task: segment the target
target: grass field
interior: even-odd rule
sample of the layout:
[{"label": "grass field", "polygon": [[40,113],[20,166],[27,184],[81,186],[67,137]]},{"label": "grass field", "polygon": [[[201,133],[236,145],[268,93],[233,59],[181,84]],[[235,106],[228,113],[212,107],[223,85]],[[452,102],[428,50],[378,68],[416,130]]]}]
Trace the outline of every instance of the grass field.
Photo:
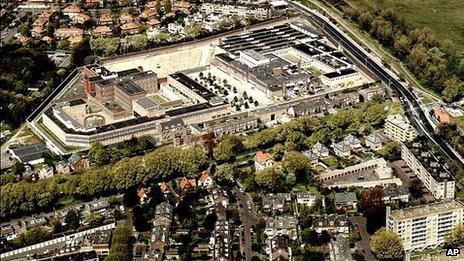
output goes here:
[{"label": "grass field", "polygon": [[414,27],[429,27],[434,31],[439,41],[444,42],[447,38],[459,46],[464,47],[464,0],[346,0],[351,4],[361,10],[366,7],[383,9],[390,8],[394,8],[399,16],[405,20],[409,24]]},{"label": "grass field", "polygon": [[160,105],[165,103],[168,102],[165,98],[164,98],[159,95],[155,94],[148,97],[153,100],[156,104]]}]

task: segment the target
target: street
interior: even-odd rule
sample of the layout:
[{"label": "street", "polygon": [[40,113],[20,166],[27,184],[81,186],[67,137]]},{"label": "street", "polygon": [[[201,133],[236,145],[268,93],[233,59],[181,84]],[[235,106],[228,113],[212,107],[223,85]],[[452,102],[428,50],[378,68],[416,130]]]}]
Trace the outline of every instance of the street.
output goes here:
[{"label": "street", "polygon": [[240,203],[241,217],[243,223],[244,233],[245,242],[243,251],[245,254],[245,260],[250,261],[252,256],[252,252],[251,247],[252,241],[251,228],[255,223],[255,216],[253,212],[253,206],[248,204],[251,200],[248,195],[244,194],[238,187],[234,187],[238,203]]}]

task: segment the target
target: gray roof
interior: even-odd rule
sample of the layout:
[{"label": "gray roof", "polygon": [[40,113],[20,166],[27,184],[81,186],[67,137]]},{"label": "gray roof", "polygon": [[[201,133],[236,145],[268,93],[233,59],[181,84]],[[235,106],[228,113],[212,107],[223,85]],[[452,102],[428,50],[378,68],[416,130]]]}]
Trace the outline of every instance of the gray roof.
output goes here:
[{"label": "gray roof", "polygon": [[356,193],[354,192],[345,192],[343,193],[335,193],[335,203],[346,203],[357,202]]},{"label": "gray roof", "polygon": [[366,140],[370,141],[372,143],[382,143],[382,139],[378,134],[372,133],[366,137]]},{"label": "gray roof", "polygon": [[21,162],[28,162],[43,158],[43,155],[47,150],[44,144],[42,143],[38,143],[36,144],[28,145],[10,149],[12,153],[13,154],[17,157],[18,157]]}]

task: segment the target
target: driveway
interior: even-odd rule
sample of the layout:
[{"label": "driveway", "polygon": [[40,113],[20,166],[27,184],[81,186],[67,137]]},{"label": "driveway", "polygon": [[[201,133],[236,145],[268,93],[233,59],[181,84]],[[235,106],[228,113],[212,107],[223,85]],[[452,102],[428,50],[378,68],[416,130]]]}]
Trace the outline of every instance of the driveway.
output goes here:
[{"label": "driveway", "polygon": [[252,201],[249,196],[245,194],[237,187],[234,188],[237,200],[240,204],[241,217],[243,225],[244,235],[244,245],[242,250],[245,254],[245,260],[250,261],[252,256],[251,244],[252,244],[251,226],[255,225],[255,216],[253,210]]}]

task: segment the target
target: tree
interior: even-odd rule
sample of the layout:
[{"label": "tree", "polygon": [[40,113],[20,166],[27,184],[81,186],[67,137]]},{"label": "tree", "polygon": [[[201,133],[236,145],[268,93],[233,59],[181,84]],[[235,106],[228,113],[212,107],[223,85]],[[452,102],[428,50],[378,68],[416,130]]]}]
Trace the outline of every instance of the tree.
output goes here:
[{"label": "tree", "polygon": [[11,168],[11,169],[14,175],[21,175],[24,171],[25,169],[23,164],[17,160],[16,159]]},{"label": "tree", "polygon": [[371,242],[371,248],[376,258],[380,260],[380,261],[385,260],[402,260],[404,254],[402,245],[401,240],[395,232],[384,229],[386,228],[382,228],[376,232],[372,237]]},{"label": "tree", "polygon": [[214,176],[215,180],[219,183],[222,184],[226,184],[232,181],[233,181],[235,174],[235,168],[230,164],[226,163],[226,164],[219,165],[216,169]]},{"label": "tree", "polygon": [[460,97],[464,96],[464,83],[460,81],[457,77],[458,76],[454,76],[452,77],[447,79],[444,84],[444,89],[442,93],[446,102],[451,102],[455,100],[459,97]]},{"label": "tree", "polygon": [[445,244],[444,242],[445,248],[456,248],[461,246],[464,245],[464,229],[462,225],[461,224],[457,224],[453,229],[445,238]]},{"label": "tree", "polygon": [[66,215],[64,219],[66,226],[67,229],[74,229],[72,230],[79,228],[80,224],[80,219],[79,215],[76,211],[72,210],[70,210]]},{"label": "tree", "polygon": [[72,53],[71,58],[73,64],[77,66],[85,65],[84,64],[85,58],[90,55],[91,55],[91,49],[89,41],[89,38],[86,37],[80,42],[76,44],[75,45],[72,49]]},{"label": "tree", "polygon": [[308,180],[308,178],[312,178],[312,170],[311,163],[309,159],[299,152],[291,151],[285,155],[282,161],[282,167],[285,172],[294,174],[296,178],[297,182],[304,182]]},{"label": "tree", "polygon": [[128,36],[126,37],[126,41],[128,42],[130,46],[136,50],[141,50],[145,49],[148,45],[148,39],[146,34],[136,34],[138,35]]},{"label": "tree", "polygon": [[360,211],[363,213],[367,220],[366,225],[368,231],[371,232],[375,231],[384,225],[385,223],[386,207],[382,199],[384,195],[383,189],[377,187],[375,188],[367,189],[362,192],[360,198]]},{"label": "tree", "polygon": [[51,237],[51,231],[47,228],[43,226],[35,226],[31,228],[22,233],[16,238],[13,241],[13,245],[15,245],[19,247],[24,246],[32,245],[41,242],[45,241]]},{"label": "tree", "polygon": [[92,212],[86,216],[85,221],[88,225],[92,227],[96,227],[102,225],[104,221],[104,219],[102,215],[98,213]]},{"label": "tree", "polygon": [[389,141],[391,142],[387,142],[383,148],[378,151],[379,154],[388,161],[393,161],[397,160],[401,158],[401,144],[395,141]]},{"label": "tree", "polygon": [[118,49],[120,41],[120,38],[116,37],[114,38],[92,38],[90,41],[90,45],[92,50],[98,54],[105,56],[110,56],[114,54],[115,54]]},{"label": "tree", "polygon": [[133,240],[132,232],[131,228],[126,224],[119,224],[113,231],[111,243],[111,247],[108,255],[105,259],[105,261],[128,261],[132,260],[133,244],[134,238]]},{"label": "tree", "polygon": [[94,142],[96,143],[92,143],[88,153],[88,158],[90,162],[98,166],[102,166],[108,164],[109,162],[109,157],[107,152],[102,143],[98,142]]},{"label": "tree", "polygon": [[270,167],[265,169],[261,170],[256,173],[255,179],[258,185],[259,185],[264,189],[271,191],[278,191],[282,189],[282,187],[285,183],[285,177],[279,170],[274,167]]},{"label": "tree", "polygon": [[172,4],[170,0],[165,0],[164,8],[164,12],[167,13],[173,12],[172,11]]},{"label": "tree", "polygon": [[155,10],[159,16],[160,12],[161,14],[161,0],[156,0],[155,5]]},{"label": "tree", "polygon": [[219,142],[215,148],[214,147],[213,154],[215,159],[222,162],[229,161],[233,160],[238,153],[242,151],[244,147],[242,141],[242,139],[235,135],[227,135]]},{"label": "tree", "polygon": [[272,156],[274,160],[279,161],[283,158],[285,151],[285,146],[280,143],[276,144],[275,144],[272,149]]},{"label": "tree", "polygon": [[18,32],[22,35],[26,36],[30,36],[31,34],[30,35],[30,30],[27,23],[22,23],[24,24],[19,25],[18,30]]}]

